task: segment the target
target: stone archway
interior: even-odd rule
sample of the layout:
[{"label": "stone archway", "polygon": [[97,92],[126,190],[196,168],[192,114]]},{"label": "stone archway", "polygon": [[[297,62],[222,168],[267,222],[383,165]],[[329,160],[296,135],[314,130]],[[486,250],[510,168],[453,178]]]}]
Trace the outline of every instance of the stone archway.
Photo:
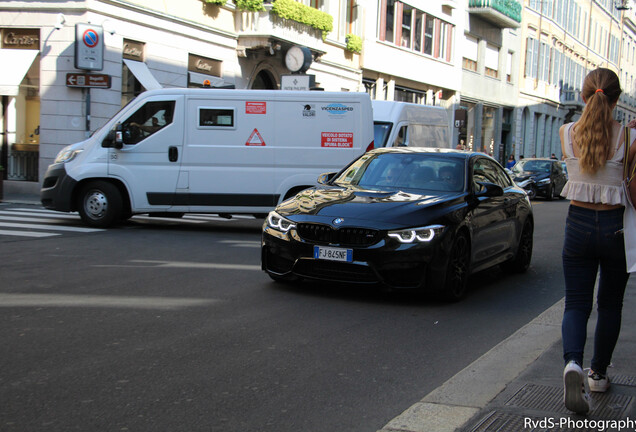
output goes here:
[{"label": "stone archway", "polygon": [[275,78],[268,70],[262,69],[255,77],[251,84],[250,89],[278,89],[278,85]]}]

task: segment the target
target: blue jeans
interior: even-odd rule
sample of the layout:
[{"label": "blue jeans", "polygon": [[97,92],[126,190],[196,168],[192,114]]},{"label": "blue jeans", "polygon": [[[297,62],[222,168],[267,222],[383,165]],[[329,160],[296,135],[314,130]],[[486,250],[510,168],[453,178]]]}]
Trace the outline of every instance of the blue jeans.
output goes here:
[{"label": "blue jeans", "polygon": [[624,208],[604,211],[597,211],[571,205],[566,219],[565,238],[562,256],[565,281],[565,308],[562,325],[563,352],[566,364],[573,359],[582,366],[586,336],[587,324],[593,305],[594,290],[599,266],[600,270],[597,297],[598,317],[594,339],[594,352],[590,368],[596,372],[606,374],[620,332],[623,297],[629,274],[626,270],[626,263],[622,230]]}]

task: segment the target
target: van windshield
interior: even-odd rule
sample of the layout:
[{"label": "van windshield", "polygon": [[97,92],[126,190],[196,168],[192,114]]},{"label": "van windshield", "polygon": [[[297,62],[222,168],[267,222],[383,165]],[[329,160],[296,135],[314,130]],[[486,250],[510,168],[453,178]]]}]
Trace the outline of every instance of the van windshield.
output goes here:
[{"label": "van windshield", "polygon": [[389,134],[390,134],[393,124],[389,122],[374,122],[374,142],[376,148],[382,147],[386,147]]}]

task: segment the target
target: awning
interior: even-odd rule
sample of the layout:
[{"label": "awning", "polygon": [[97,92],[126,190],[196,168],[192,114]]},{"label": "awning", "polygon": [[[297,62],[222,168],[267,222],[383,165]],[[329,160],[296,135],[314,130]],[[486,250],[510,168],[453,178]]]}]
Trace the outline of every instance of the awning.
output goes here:
[{"label": "awning", "polygon": [[226,84],[222,78],[195,72],[188,72],[189,78],[189,84],[197,84],[202,86],[205,80],[209,80],[212,87],[220,86]]},{"label": "awning", "polygon": [[123,59],[123,61],[129,69],[145,89],[148,90],[160,89],[162,87],[152,74],[145,63],[128,59]]},{"label": "awning", "polygon": [[5,67],[0,68],[0,95],[15,96],[19,94],[19,87],[39,51],[37,50],[7,49],[0,49],[0,64],[5,65]]}]

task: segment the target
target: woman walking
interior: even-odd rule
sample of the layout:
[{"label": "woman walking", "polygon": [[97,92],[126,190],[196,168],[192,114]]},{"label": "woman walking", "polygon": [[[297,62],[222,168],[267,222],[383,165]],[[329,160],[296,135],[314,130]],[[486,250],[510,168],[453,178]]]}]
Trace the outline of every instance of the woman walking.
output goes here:
[{"label": "woman walking", "polygon": [[[623,225],[624,200],[622,187],[623,171],[624,138],[622,126],[611,117],[622,90],[617,75],[609,69],[599,68],[589,73],[585,78],[581,95],[586,105],[578,122],[563,125],[560,129],[562,150],[566,158],[569,179],[561,194],[571,201],[566,222],[564,245],[562,255],[565,280],[565,308],[562,325],[563,353],[565,362],[564,377],[564,403],[569,410],[581,414],[590,411],[590,400],[585,388],[585,376],[582,369],[588,319],[592,310],[596,277],[600,267],[600,275],[597,294],[598,318],[594,336],[593,354],[587,380],[591,392],[606,392],[611,384],[606,373],[620,332],[623,297],[628,277],[622,231]],[[633,143],[628,150],[629,161],[634,159],[636,149]],[[636,138],[633,130],[631,136]]]}]

